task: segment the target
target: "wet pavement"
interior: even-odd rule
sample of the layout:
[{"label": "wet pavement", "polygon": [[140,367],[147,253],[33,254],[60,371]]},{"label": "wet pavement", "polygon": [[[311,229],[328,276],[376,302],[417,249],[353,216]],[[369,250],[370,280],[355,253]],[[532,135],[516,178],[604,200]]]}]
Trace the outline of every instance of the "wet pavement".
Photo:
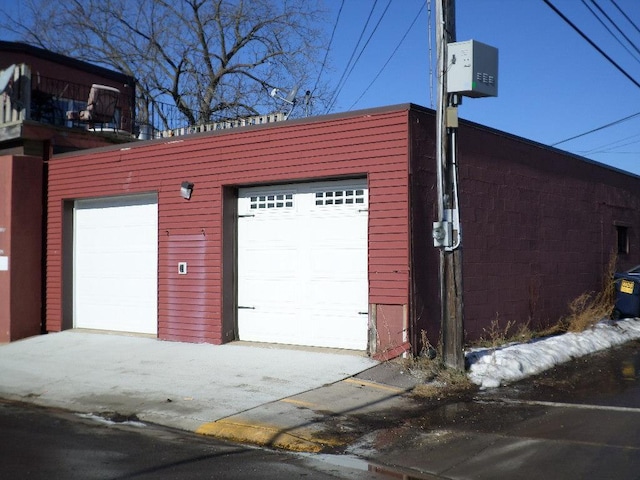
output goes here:
[{"label": "wet pavement", "polygon": [[[404,416],[384,416],[370,421],[371,433],[362,435],[359,442],[350,446],[343,452],[391,469],[400,468],[410,472],[410,476],[398,478],[483,479],[513,478],[524,479],[640,479],[640,342],[634,341],[623,346],[578,359],[531,378],[500,388],[477,392],[446,400],[423,400],[417,409]],[[367,417],[361,417],[360,422],[367,423]]]},{"label": "wet pavement", "polygon": [[[354,371],[346,375],[342,356],[322,356],[325,367],[334,363],[339,381],[274,394],[276,401],[259,400],[259,407],[234,405],[236,413],[212,422],[194,423],[205,429],[231,429],[232,436],[214,432],[217,438],[230,438],[243,432],[240,427],[251,427],[251,434],[244,437],[247,443],[257,443],[255,433],[266,433],[269,440],[261,444],[295,450],[302,440],[313,443],[324,454],[302,457],[323,463],[329,471],[347,463],[350,469],[366,473],[364,478],[467,479],[517,478],[522,479],[638,479],[640,470],[640,340],[561,365],[542,374],[504,387],[428,399],[411,397],[410,391],[415,381],[397,361],[366,368],[366,359],[348,358]],[[156,369],[165,364],[150,359],[171,359],[175,365],[175,350],[187,347],[130,339],[138,348],[136,358],[121,353],[126,362],[102,362],[98,367],[68,362],[68,357],[62,358],[67,369],[56,368],[52,358],[60,349],[52,349],[49,355],[38,354],[38,349],[60,341],[70,341],[75,350],[91,347],[91,342],[113,343],[113,339],[71,333],[3,347],[6,369],[0,386],[22,401],[50,405],[55,399],[73,399],[58,406],[80,412],[135,412],[142,421],[170,418],[188,419],[184,414],[167,417],[178,408],[195,405],[200,397],[175,388],[211,388],[205,397],[214,399],[224,381],[229,381],[237,393],[237,380],[232,377],[203,382],[201,375],[184,385],[166,381],[158,384],[153,373],[143,375],[151,365]],[[284,375],[293,364],[300,372],[298,384],[308,380],[308,372],[317,370],[317,361],[306,367],[291,361],[296,352],[232,346],[227,353],[242,354],[242,363],[283,356],[283,361],[268,363],[280,370],[282,382],[274,382],[275,375],[259,370],[255,381],[272,388],[285,386],[291,375]],[[116,410],[85,404],[77,409],[79,387],[107,388],[105,378],[117,379],[108,397],[101,396],[102,403],[116,396],[119,402],[131,397],[137,402],[130,408]],[[188,366],[212,361],[219,371],[221,362],[211,357],[227,350],[188,346],[183,371],[193,371]],[[134,385],[138,392],[147,384],[163,404],[150,403],[154,395],[145,394],[145,403],[130,394]],[[200,406],[204,417],[215,419],[214,410],[219,402],[208,401]],[[51,378],[51,372],[65,376],[61,381]],[[217,371],[212,367],[198,369],[197,373]],[[254,382],[242,381],[256,394]],[[144,356],[139,351],[142,342],[147,350]],[[120,358],[112,349],[102,349]],[[55,394],[70,391],[70,397]],[[164,414],[150,417],[157,410]],[[155,380],[150,385],[140,381]],[[180,376],[183,383],[191,379]],[[82,367],[81,373],[71,368]],[[300,355],[309,361],[309,354]],[[100,373],[89,377],[87,372]]]},{"label": "wet pavement", "polygon": [[640,396],[640,341],[636,340],[615,348],[576,359],[568,363],[559,365],[534,377],[494,390],[487,390],[485,397],[497,396],[532,400],[610,405],[637,407]]}]

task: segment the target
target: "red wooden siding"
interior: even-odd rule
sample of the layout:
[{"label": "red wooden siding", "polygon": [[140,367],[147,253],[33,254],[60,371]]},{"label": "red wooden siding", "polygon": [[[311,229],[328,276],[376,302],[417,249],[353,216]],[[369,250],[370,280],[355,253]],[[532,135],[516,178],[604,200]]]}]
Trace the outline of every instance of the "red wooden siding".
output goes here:
[{"label": "red wooden siding", "polygon": [[[172,138],[55,157],[50,164],[48,225],[47,328],[54,332],[63,328],[63,200],[154,192],[158,193],[159,224],[158,301],[160,338],[183,341],[221,343],[225,338],[222,318],[223,278],[223,197],[225,188],[270,183],[282,183],[348,177],[367,177],[369,186],[369,302],[373,304],[408,305],[408,153],[407,108],[374,111],[307,121],[295,121],[268,126]],[[192,199],[186,202],[179,195],[180,183],[185,180],[195,183]],[[177,261],[188,261],[189,275],[177,276]]]}]

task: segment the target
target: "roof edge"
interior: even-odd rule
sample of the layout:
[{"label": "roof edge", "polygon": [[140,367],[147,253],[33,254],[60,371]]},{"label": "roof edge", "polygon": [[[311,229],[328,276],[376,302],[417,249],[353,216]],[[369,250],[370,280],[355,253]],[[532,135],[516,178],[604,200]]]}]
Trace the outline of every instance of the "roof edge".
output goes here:
[{"label": "roof edge", "polygon": [[26,54],[56,63],[85,71],[90,73],[94,73],[105,78],[119,82],[134,85],[136,80],[133,76],[80,60],[22,42],[13,42],[0,40],[0,51],[11,52]]}]

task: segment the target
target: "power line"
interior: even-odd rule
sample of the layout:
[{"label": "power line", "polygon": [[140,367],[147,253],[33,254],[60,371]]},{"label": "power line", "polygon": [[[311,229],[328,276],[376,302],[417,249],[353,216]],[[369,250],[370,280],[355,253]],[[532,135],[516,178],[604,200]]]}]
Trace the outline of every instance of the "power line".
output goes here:
[{"label": "power line", "polygon": [[[620,152],[614,152],[614,150],[630,145],[635,144],[640,142],[640,140],[628,141],[633,138],[640,136],[640,134],[635,134],[616,141],[601,145],[590,150],[586,151],[582,151],[581,154],[585,155],[605,153],[622,153]],[[625,142],[627,143],[620,143]]]},{"label": "power line", "polygon": [[580,134],[571,137],[555,143],[551,144],[551,146],[556,146],[563,143],[585,136],[589,134],[597,132],[616,125],[631,119],[635,117],[640,116],[640,112],[636,113],[620,119],[601,126]]},{"label": "power line", "polygon": [[640,84],[628,73],[610,57],[599,47],[583,32],[563,14],[548,0],[542,0],[546,4],[571,27],[584,39],[606,59],[618,70],[633,83],[636,87],[640,88]]},{"label": "power line", "polygon": [[633,21],[618,5],[615,0],[610,0],[611,2],[617,9],[625,18],[635,29],[638,33],[640,33],[640,29]]},{"label": "power line", "polygon": [[397,45],[384,64],[363,92],[349,108],[348,111],[350,111],[359,101],[366,93],[375,82],[384,70],[398,50],[406,38],[416,22],[425,7],[425,3],[422,3],[420,9],[405,33]]},{"label": "power line", "polygon": [[[640,51],[624,32],[620,28],[617,24],[600,6],[595,0],[590,0],[591,2],[610,23],[622,36],[633,48],[638,54]],[[598,17],[591,7],[587,4],[585,0],[582,0],[582,2],[589,10],[594,16],[609,33],[636,61],[640,61],[618,37],[611,30],[604,22],[601,18]]]},{"label": "power line", "polygon": [[312,90],[312,94],[314,93],[317,87],[322,74],[325,67],[329,52],[331,48],[337,27],[344,5],[344,0],[342,0],[338,14],[335,21],[330,39],[321,67],[320,71],[317,78],[314,86]]},{"label": "power line", "polygon": [[392,0],[389,0],[384,10],[373,29],[368,38],[350,69],[341,88],[338,92],[338,96],[344,85],[353,71],[355,67],[372,38],[381,23],[387,12],[391,4]]},{"label": "power line", "polygon": [[336,87],[333,93],[326,109],[325,113],[328,113],[337,99],[337,93],[353,59],[363,37],[370,20],[373,14],[376,5],[378,0],[375,0],[369,13],[369,15],[365,24],[363,27],[358,40],[354,48]]}]

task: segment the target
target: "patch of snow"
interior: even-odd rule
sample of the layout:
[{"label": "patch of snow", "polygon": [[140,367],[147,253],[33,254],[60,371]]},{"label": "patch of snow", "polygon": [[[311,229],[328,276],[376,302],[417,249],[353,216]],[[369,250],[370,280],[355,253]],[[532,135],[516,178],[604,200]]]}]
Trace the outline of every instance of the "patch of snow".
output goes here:
[{"label": "patch of snow", "polygon": [[84,413],[76,413],[75,415],[82,418],[94,421],[100,423],[108,425],[125,425],[137,427],[145,427],[147,426],[144,422],[130,420],[124,421],[115,421],[96,414],[90,413],[82,414]]},{"label": "patch of snow", "polygon": [[511,344],[503,347],[471,350],[466,353],[466,361],[469,366],[468,375],[471,381],[484,389],[498,387],[503,384],[516,381],[541,372],[561,363],[640,338],[640,319],[635,318],[616,321],[603,320],[590,329],[579,333],[569,333],[537,340],[524,344]]}]

